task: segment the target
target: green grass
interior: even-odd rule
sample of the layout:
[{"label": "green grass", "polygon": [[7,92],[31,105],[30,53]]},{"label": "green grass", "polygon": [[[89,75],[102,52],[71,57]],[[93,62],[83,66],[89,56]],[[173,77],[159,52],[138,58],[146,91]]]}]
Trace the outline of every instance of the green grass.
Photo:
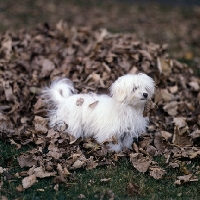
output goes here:
[{"label": "green grass", "polygon": [[[122,159],[114,166],[107,166],[101,167],[91,170],[84,170],[84,169],[73,171],[69,179],[63,184],[59,184],[59,188],[57,192],[52,188],[57,184],[53,182],[53,178],[38,179],[38,182],[31,187],[22,192],[17,192],[16,187],[21,183],[21,179],[16,178],[14,175],[18,172],[25,170],[19,167],[16,159],[19,154],[25,150],[16,150],[15,147],[7,143],[0,142],[0,167],[9,168],[8,174],[12,177],[8,180],[4,180],[3,185],[0,191],[0,196],[4,195],[9,199],[14,199],[18,198],[26,200],[32,199],[33,200],[46,199],[50,200],[56,199],[60,200],[65,199],[78,199],[79,194],[83,194],[88,199],[110,199],[109,191],[115,194],[115,199],[167,199],[199,199],[200,192],[200,182],[191,182],[177,187],[174,183],[177,176],[184,174],[178,169],[171,169],[167,168],[163,157],[154,158],[156,162],[168,172],[161,180],[156,180],[149,176],[149,173],[140,173],[136,171],[128,160]],[[140,194],[135,194],[132,196],[128,196],[127,190],[127,186],[129,182],[136,184],[140,187]],[[188,170],[193,170],[191,169],[198,165],[198,160],[187,165]],[[100,180],[106,178],[112,178],[107,182],[101,182]],[[5,175],[1,174],[1,181]]]}]

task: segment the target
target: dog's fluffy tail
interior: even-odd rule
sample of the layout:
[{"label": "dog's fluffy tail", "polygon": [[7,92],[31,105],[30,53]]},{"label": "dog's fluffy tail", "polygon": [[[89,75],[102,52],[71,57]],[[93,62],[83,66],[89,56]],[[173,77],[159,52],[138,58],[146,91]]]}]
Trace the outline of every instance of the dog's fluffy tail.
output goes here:
[{"label": "dog's fluffy tail", "polygon": [[51,83],[50,87],[45,87],[41,92],[41,96],[43,100],[47,105],[49,107],[57,105],[62,102],[67,98],[75,93],[73,84],[69,79],[65,78],[63,79],[55,80],[55,81]]}]

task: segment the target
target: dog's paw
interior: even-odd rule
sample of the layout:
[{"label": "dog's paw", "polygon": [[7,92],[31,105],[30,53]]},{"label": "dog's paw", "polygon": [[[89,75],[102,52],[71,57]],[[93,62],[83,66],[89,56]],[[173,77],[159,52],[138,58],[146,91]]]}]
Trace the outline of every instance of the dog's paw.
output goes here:
[{"label": "dog's paw", "polygon": [[129,149],[132,149],[133,139],[131,136],[127,135],[126,134],[122,141],[123,146]]},{"label": "dog's paw", "polygon": [[107,146],[109,147],[109,151],[113,151],[118,152],[122,151],[122,148],[120,144],[115,144],[109,143]]}]

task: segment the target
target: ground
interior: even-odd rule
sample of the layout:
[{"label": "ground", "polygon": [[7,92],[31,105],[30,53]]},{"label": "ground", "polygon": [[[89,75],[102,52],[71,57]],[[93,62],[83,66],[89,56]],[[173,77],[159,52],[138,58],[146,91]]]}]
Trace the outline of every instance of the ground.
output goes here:
[{"label": "ground", "polygon": [[[64,199],[68,198],[103,199],[186,199],[190,198],[198,199],[200,185],[198,180],[199,176],[200,101],[199,84],[200,66],[199,47],[200,29],[198,20],[200,16],[200,10],[199,6],[183,7],[171,5],[121,3],[117,1],[87,1],[81,0],[73,1],[53,0],[46,3],[29,0],[22,4],[9,0],[0,4],[1,14],[0,81],[0,188],[1,199]],[[102,148],[92,140],[75,140],[61,131],[51,130],[48,126],[45,114],[45,107],[39,96],[40,89],[56,77],[66,76],[73,80],[78,92],[94,92],[103,93],[108,92],[109,85],[119,76],[126,73],[134,73],[141,71],[149,74],[156,82],[157,87],[153,102],[145,113],[150,116],[150,125],[147,133],[140,141],[133,144],[133,151],[125,150],[123,154],[108,153],[103,145]]]}]

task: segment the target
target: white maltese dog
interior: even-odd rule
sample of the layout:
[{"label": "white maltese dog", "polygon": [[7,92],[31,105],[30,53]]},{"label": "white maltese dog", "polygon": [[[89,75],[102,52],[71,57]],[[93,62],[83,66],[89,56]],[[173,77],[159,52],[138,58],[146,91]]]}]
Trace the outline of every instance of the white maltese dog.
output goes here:
[{"label": "white maltese dog", "polygon": [[[48,87],[42,90],[42,98],[48,106],[48,110],[50,123],[50,127],[56,127],[61,128],[67,125],[66,132],[72,135],[76,138],[83,137],[93,137],[98,143],[109,142],[108,147],[113,151],[119,152],[125,147],[131,149],[134,138],[138,138],[141,134],[145,132],[148,125],[148,117],[144,117],[143,114],[145,103],[153,96],[155,85],[153,79],[145,74],[140,73],[135,75],[129,74],[120,77],[111,85],[110,90],[111,96],[105,95],[100,95],[92,93],[86,94],[75,94],[75,90],[72,82],[66,78],[54,81],[48,89]],[[115,144],[111,142],[114,138]]]}]

